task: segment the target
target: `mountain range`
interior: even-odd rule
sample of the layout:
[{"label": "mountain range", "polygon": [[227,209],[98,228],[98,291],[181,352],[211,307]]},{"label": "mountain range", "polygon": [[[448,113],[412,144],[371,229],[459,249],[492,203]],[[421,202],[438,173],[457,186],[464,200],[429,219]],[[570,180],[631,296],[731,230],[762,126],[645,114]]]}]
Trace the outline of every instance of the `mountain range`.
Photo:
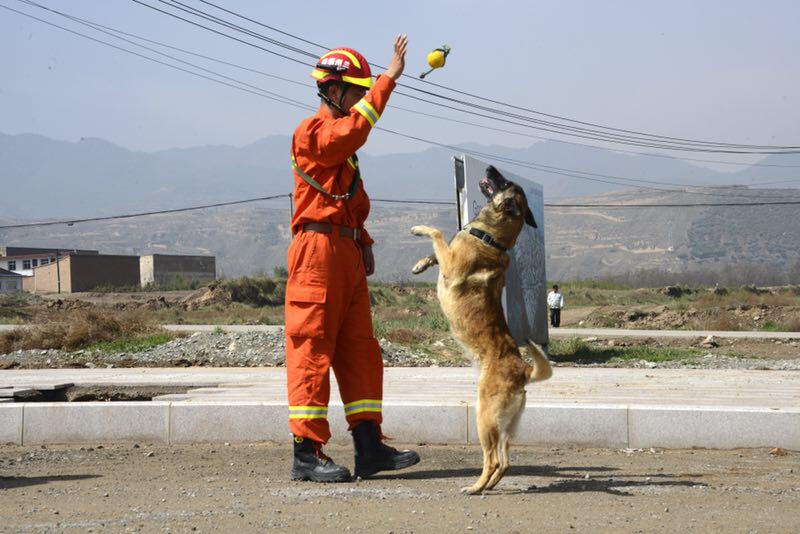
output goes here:
[{"label": "mountain range", "polygon": [[[149,153],[129,150],[100,139],[86,138],[73,142],[55,140],[35,134],[0,135],[0,181],[4,187],[0,199],[0,215],[17,219],[32,219],[105,215],[121,212],[146,211],[288,193],[292,185],[289,167],[291,138],[287,136],[269,136],[243,147],[213,146],[173,149]],[[760,179],[778,180],[796,178],[798,169],[786,167],[746,167],[730,173],[720,172],[672,158],[635,155],[545,140],[521,149],[500,146],[462,145],[458,149],[493,154],[502,157],[595,174],[581,178],[508,165],[508,169],[543,184],[546,199],[595,195],[624,189],[613,176],[681,184],[708,185],[750,184]],[[453,150],[430,148],[419,152],[374,156],[365,151],[359,156],[368,191],[375,198],[453,199]],[[800,155],[768,156],[762,163],[800,166]]]},{"label": "mountain range", "polygon": [[[166,209],[290,192],[289,137],[270,136],[244,147],[210,146],[148,153],[131,151],[96,138],[65,143],[36,135],[0,135],[0,224],[59,218],[74,218]],[[681,270],[759,263],[786,269],[800,261],[800,211],[797,205],[773,206],[701,206],[677,210],[652,207],[626,208],[547,208],[544,220],[548,279],[569,279],[613,275],[643,269]],[[171,253],[216,255],[220,274],[231,276],[271,271],[274,266],[284,265],[290,239],[288,199],[278,201],[112,221],[18,229],[0,230],[0,244],[92,249],[121,254]],[[729,185],[796,178],[800,156],[770,156],[761,163],[775,166],[745,167],[733,173],[719,172],[670,158],[639,156],[546,141],[523,149],[494,146],[465,145],[459,148],[604,175],[705,186],[663,191],[664,184],[648,188],[624,187],[607,178],[593,181],[507,167],[544,185],[546,200],[582,204],[733,203],[800,199],[800,189],[753,189]],[[376,156],[360,154],[366,185],[372,198],[453,199],[452,151],[433,147],[422,152]],[[376,202],[367,225],[376,241],[377,276],[384,280],[407,279],[414,260],[430,253],[430,244],[407,233],[413,224],[431,224],[452,235],[457,225],[453,207],[401,206]]]}]

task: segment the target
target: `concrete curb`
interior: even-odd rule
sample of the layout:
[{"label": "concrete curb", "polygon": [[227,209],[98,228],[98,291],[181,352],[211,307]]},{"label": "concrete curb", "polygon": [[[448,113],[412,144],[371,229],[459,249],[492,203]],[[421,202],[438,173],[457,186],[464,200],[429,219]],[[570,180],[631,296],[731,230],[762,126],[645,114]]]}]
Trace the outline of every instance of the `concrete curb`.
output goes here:
[{"label": "concrete curb", "polygon": [[[625,448],[721,448],[780,447],[800,451],[800,408],[766,408],[689,406],[685,407],[613,404],[528,404],[521,421],[514,444]],[[242,442],[268,441],[283,442],[288,441],[287,407],[273,402],[154,402],[13,403],[0,405],[0,442],[23,445],[67,443],[101,443],[138,441],[160,443]],[[405,442],[464,444],[478,442],[474,419],[474,406],[464,403],[450,405],[406,402],[384,404],[385,433]],[[341,405],[331,405],[329,416],[335,443],[349,441]]]}]

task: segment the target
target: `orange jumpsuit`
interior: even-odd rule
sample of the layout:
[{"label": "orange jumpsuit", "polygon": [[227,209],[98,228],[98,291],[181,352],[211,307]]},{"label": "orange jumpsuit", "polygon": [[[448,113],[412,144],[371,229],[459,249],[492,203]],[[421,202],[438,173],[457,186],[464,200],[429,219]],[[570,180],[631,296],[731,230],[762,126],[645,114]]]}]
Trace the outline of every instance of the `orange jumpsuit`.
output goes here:
[{"label": "orange jumpsuit", "polygon": [[[383,368],[381,350],[373,334],[368,288],[359,242],[339,234],[339,226],[361,229],[360,244],[370,245],[374,242],[363,227],[370,208],[368,197],[361,183],[350,200],[333,200],[320,193],[294,171],[294,214],[291,228],[295,235],[288,252],[289,277],[287,282],[285,307],[286,353],[290,430],[295,435],[325,443],[330,439],[327,411],[330,393],[329,370],[332,366],[336,376],[350,430],[365,419],[381,423]],[[293,137],[292,150],[297,166],[331,194],[347,193],[356,171],[349,159],[366,141],[369,133],[383,111],[395,84],[389,76],[379,76],[373,86],[345,117],[335,119],[324,108],[301,123]],[[302,230],[309,221],[333,224],[333,231],[327,234]]]}]

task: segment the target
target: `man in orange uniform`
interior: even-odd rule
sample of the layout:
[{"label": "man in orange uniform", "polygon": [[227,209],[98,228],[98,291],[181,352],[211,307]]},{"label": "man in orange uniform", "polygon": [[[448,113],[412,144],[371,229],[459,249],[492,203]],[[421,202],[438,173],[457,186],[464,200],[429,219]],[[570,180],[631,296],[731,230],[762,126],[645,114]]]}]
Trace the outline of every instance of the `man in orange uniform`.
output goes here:
[{"label": "man in orange uniform", "polygon": [[381,350],[373,334],[366,276],[374,273],[373,241],[363,225],[371,208],[361,180],[356,152],[366,141],[369,133],[383,112],[396,80],[403,72],[407,38],[399,35],[394,44],[394,54],[388,70],[373,83],[369,65],[362,55],[352,49],[342,48],[332,50],[321,57],[311,75],[317,80],[321,104],[315,115],[303,121],[295,132],[292,145],[295,213],[292,220],[293,239],[288,253],[289,276],[286,289],[286,355],[290,428],[294,438],[294,458],[291,479],[333,482],[350,480],[350,472],[322,453],[322,447],[330,438],[327,412],[330,393],[329,368],[333,368],[341,394],[345,413],[355,444],[355,476],[366,477],[379,471],[405,468],[419,462],[419,456],[413,451],[398,451],[384,444],[380,428],[383,373]]}]

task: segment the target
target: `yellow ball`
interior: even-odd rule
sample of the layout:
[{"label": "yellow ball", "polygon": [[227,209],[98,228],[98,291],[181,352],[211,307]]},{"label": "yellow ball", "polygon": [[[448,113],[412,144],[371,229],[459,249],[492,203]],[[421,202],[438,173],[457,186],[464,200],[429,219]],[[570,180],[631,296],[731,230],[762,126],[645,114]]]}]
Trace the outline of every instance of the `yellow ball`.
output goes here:
[{"label": "yellow ball", "polygon": [[445,55],[443,51],[439,50],[434,50],[428,54],[427,59],[428,64],[432,68],[442,68],[445,64]]}]

